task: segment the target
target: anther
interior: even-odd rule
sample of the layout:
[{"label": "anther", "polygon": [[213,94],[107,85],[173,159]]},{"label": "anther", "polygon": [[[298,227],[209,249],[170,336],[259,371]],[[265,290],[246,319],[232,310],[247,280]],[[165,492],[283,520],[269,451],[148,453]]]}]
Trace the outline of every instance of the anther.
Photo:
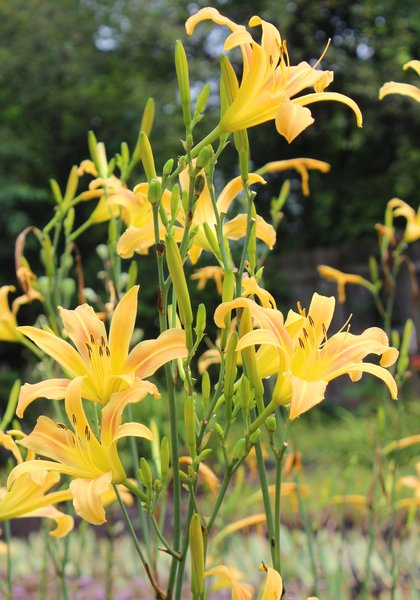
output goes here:
[{"label": "anther", "polygon": [[104,336],[101,336],[101,343],[102,347],[105,347],[105,341]]},{"label": "anther", "polygon": [[110,356],[110,351],[108,346],[106,346],[106,352],[108,359]]},{"label": "anther", "polygon": [[99,347],[99,354],[102,359],[103,353],[102,347]]},{"label": "anther", "polygon": [[269,57],[270,66],[272,67],[273,65],[273,59],[271,55]]},{"label": "anther", "polygon": [[73,424],[75,427],[77,423],[75,414],[72,415]]},{"label": "anther", "polygon": [[90,337],[92,345],[96,344],[95,343],[95,339],[93,335],[94,334],[90,334]]},{"label": "anther", "polygon": [[322,323],[322,328],[325,338],[327,337],[327,331],[324,323]]},{"label": "anther", "polygon": [[303,328],[303,332],[305,336],[306,339],[310,338],[309,337],[307,332],[305,328]]},{"label": "anther", "polygon": [[301,338],[298,338],[300,347],[304,350],[305,348],[304,343]]},{"label": "anther", "polygon": [[85,436],[88,442],[90,441],[90,431],[88,425],[86,425],[85,430]]},{"label": "anther", "polygon": [[314,327],[314,322],[311,316],[309,315],[308,314],[308,319],[312,327]]},{"label": "anther", "polygon": [[66,425],[60,422],[57,422],[56,425],[60,428],[64,430],[68,430],[67,429]]},{"label": "anther", "polygon": [[304,317],[305,317],[306,313],[306,309],[302,309],[300,302],[298,300],[297,304],[298,310],[300,315]]},{"label": "anther", "polygon": [[89,359],[91,359],[92,350],[89,344],[87,342],[86,345],[89,355]]}]

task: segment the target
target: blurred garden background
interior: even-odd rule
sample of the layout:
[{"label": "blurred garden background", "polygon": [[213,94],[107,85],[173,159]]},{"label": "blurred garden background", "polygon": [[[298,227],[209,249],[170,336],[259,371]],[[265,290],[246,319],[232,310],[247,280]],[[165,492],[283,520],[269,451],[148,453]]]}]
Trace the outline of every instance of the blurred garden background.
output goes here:
[{"label": "blurred garden background", "polygon": [[[401,70],[407,61],[420,58],[420,6],[417,0],[362,0],[358,3],[345,0],[226,0],[189,3],[183,0],[0,0],[0,285],[16,285],[14,246],[17,235],[28,225],[44,226],[55,204],[49,182],[52,177],[64,189],[70,169],[88,157],[87,130],[93,130],[98,140],[105,143],[109,158],[118,152],[122,141],[135,148],[143,110],[149,96],[155,99],[156,118],[150,137],[157,167],[183,151],[178,141],[185,135],[174,64],[175,39],[182,39],[189,60],[192,94],[210,82],[211,90],[204,128],[208,132],[218,121],[219,54],[223,49],[226,30],[204,24],[189,37],[185,35],[184,21],[203,6],[213,6],[238,23],[246,24],[254,13],[277,26],[286,41],[292,65],[305,59],[314,66],[331,37],[331,44],[320,66],[335,73],[331,88],[354,99],[364,113],[363,129],[356,128],[354,114],[339,103],[320,102],[311,108],[317,125],[309,128],[290,145],[275,132],[272,121],[249,131],[253,172],[270,161],[304,157],[325,161],[331,165],[330,173],[310,171],[310,196],[303,195],[300,176],[295,171],[266,175],[267,185],[258,187],[258,213],[270,221],[270,201],[286,178],[291,184],[274,250],[266,260],[265,286],[276,299],[278,308],[286,312],[299,301],[307,307],[314,291],[337,296],[337,286],[318,277],[317,266],[322,263],[369,279],[368,256],[375,255],[379,260],[376,223],[383,223],[387,201],[397,196],[417,210],[420,203],[420,104],[396,94],[379,101],[379,88],[387,81],[418,83],[416,72]],[[309,514],[317,536],[319,569],[330,576],[327,598],[340,591],[342,581],[352,582],[344,597],[358,596],[363,567],[357,556],[367,553],[367,520],[353,507],[339,514],[326,500],[336,494],[367,494],[375,455],[378,407],[384,405],[382,387],[366,374],[358,385],[342,379],[329,385],[326,402],[298,420],[299,434],[290,446],[303,454],[305,481],[315,490]],[[386,442],[417,433],[420,414],[416,334],[410,350],[414,356],[412,374],[405,387],[403,418],[388,398]],[[285,544],[286,574],[310,588],[309,564],[302,521],[291,505]],[[353,311],[352,333],[360,333],[365,327],[383,325],[366,288],[348,288],[346,303],[337,309],[333,329],[338,330]],[[18,376],[27,381],[35,361],[23,368],[29,354],[20,345],[0,342],[0,410],[3,414],[12,384]],[[150,271],[156,269],[154,252],[139,258],[139,323],[146,338],[157,336],[156,289],[146,285]],[[77,239],[86,281],[100,296],[104,289],[97,273],[102,263],[96,249],[106,236],[107,222]],[[417,308],[412,312],[412,283],[408,270],[401,269],[393,326],[401,333],[407,318],[412,317],[420,333]],[[419,597],[419,572],[413,567],[419,552],[418,539],[407,535],[406,546],[401,546],[401,560],[408,556],[404,577],[414,582],[412,597]],[[379,593],[389,585],[389,574],[380,560],[390,538],[390,525],[385,523],[375,555],[374,581]],[[213,280],[201,291],[191,290],[194,308],[206,301],[208,331],[213,340],[212,311],[220,301]],[[41,539],[31,538],[30,544],[18,547],[23,577],[44,567],[35,558]],[[242,516],[236,508],[242,495],[253,495],[252,469],[225,507],[222,516],[225,521]],[[234,147],[222,154],[217,184],[221,190],[229,177],[238,173]],[[401,474],[412,473],[418,451],[414,446],[400,454]],[[82,531],[86,553],[103,552],[105,562],[109,547]],[[72,563],[76,575],[88,568],[89,561],[75,542]],[[246,543],[249,563],[256,560],[261,539],[252,529]],[[36,274],[40,260],[36,244],[28,237],[24,252]],[[38,309],[29,305],[19,311],[19,325],[33,324]],[[126,562],[116,579],[122,591],[124,577],[135,577],[136,568]],[[420,245],[412,243],[408,253],[415,267],[420,270]],[[84,222],[94,208],[87,202],[77,210],[78,226]],[[149,419],[150,400],[135,408],[138,419]],[[165,408],[163,403],[155,415],[162,436],[165,432]],[[131,189],[146,177],[134,169],[128,184]],[[225,553],[240,553],[227,540],[219,542]],[[404,537],[406,513],[397,522],[397,534]],[[86,581],[104,576],[91,565]],[[101,532],[107,541],[120,533],[118,528]],[[27,424],[34,425],[37,413],[27,409]],[[87,189],[90,177],[83,178],[78,190]],[[210,264],[204,255],[199,266]]]}]

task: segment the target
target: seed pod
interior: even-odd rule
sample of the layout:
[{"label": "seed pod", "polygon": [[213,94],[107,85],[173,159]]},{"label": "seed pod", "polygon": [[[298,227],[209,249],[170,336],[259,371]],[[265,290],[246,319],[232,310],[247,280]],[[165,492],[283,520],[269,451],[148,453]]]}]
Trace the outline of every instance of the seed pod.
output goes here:
[{"label": "seed pod", "polygon": [[201,195],[205,187],[206,183],[206,179],[205,174],[201,173],[197,175],[194,186],[194,195],[197,199]]},{"label": "seed pod", "polygon": [[261,434],[261,430],[259,429],[258,429],[252,434],[251,435],[249,439],[251,444],[252,445],[256,445],[258,442],[260,438]]}]

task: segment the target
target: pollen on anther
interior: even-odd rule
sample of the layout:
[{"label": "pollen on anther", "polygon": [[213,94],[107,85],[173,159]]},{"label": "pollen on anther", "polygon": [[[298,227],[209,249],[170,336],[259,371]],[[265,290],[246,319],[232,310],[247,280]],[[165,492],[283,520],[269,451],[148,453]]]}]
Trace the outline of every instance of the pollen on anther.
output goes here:
[{"label": "pollen on anther", "polygon": [[67,429],[66,425],[60,422],[57,422],[56,425],[62,429],[67,430]]},{"label": "pollen on anther", "polygon": [[309,337],[307,332],[305,328],[303,328],[303,332],[306,339],[310,338]]},{"label": "pollen on anther", "polygon": [[90,431],[88,426],[86,424],[85,431],[85,436],[88,442],[90,441]]},{"label": "pollen on anther", "polygon": [[90,334],[90,339],[92,344],[94,345],[95,343],[95,339],[93,335],[94,334]]},{"label": "pollen on anther", "polygon": [[110,356],[110,351],[108,346],[106,346],[106,352],[108,359]]},{"label": "pollen on anther", "polygon": [[305,348],[304,343],[301,338],[298,338],[299,343],[300,347],[304,350]]},{"label": "pollen on anther", "polygon": [[101,336],[101,343],[102,347],[105,347],[105,341],[104,336]]},{"label": "pollen on anther", "polygon": [[103,351],[101,346],[99,349],[99,354],[101,358],[103,355]]},{"label": "pollen on anther", "polygon": [[92,351],[92,349],[88,343],[86,343],[86,345],[89,355],[89,359],[91,359]]},{"label": "pollen on anther", "polygon": [[75,414],[72,415],[73,424],[75,427],[77,423]]},{"label": "pollen on anther", "polygon": [[314,322],[311,316],[309,315],[308,314],[308,319],[310,323],[311,326],[314,327]]},{"label": "pollen on anther", "polygon": [[324,323],[322,323],[322,328],[324,336],[327,337],[327,331]]}]

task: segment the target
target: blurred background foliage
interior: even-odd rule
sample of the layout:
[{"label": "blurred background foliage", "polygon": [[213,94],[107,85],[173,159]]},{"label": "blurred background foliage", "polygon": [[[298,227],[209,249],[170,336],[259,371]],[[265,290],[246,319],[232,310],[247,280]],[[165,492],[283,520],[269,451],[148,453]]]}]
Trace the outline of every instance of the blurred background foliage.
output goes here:
[{"label": "blurred background foliage", "polygon": [[[277,195],[283,178],[291,177],[291,190],[271,262],[278,254],[342,244],[375,243],[375,223],[382,220],[387,201],[396,195],[417,208],[420,183],[418,132],[420,127],[420,107],[413,100],[397,95],[378,101],[379,88],[388,80],[417,83],[416,72],[401,70],[406,61],[420,58],[420,6],[416,0],[365,0],[359,4],[345,0],[296,0],[281,3],[276,0],[207,0],[188,4],[181,0],[15,0],[0,0],[0,236],[1,284],[16,284],[13,259],[15,237],[27,225],[45,226],[54,207],[48,179],[54,178],[64,190],[71,166],[88,157],[86,134],[90,128],[106,145],[109,158],[119,151],[120,143],[125,140],[133,151],[147,97],[156,99],[156,116],[151,138],[158,171],[169,157],[175,158],[183,152],[179,141],[184,135],[174,64],[174,40],[182,38],[190,63],[193,100],[208,81],[212,90],[205,117],[197,128],[197,136],[210,130],[218,120],[219,55],[228,30],[202,22],[190,38],[185,34],[184,21],[202,6],[212,5],[236,22],[245,24],[254,13],[275,24],[287,42],[292,65],[306,59],[314,66],[331,37],[332,43],[320,66],[334,71],[335,79],[329,89],[349,95],[359,104],[364,115],[364,129],[357,129],[353,111],[340,103],[324,102],[310,106],[316,122],[290,145],[276,133],[273,121],[249,131],[254,170],[270,161],[304,156],[330,162],[331,173],[310,172],[311,196],[304,198],[296,172],[267,176],[268,184],[260,188],[257,201],[260,214],[268,218],[270,199]],[[106,224],[88,231],[78,240],[87,285],[101,291],[100,283],[95,281],[101,263],[94,249],[106,236]],[[155,337],[155,288],[143,284],[140,301],[146,337]],[[233,148],[229,147],[220,160],[219,187],[238,171]],[[286,284],[276,269],[266,270],[268,288],[281,296]],[[145,284],[155,259],[153,255],[139,259],[139,283]],[[21,354],[21,349],[3,342],[0,352],[9,362]],[[26,255],[36,272],[38,252],[35,242],[28,238]],[[84,222],[95,206],[88,202],[77,208],[78,225]],[[19,323],[34,323],[36,306],[20,312]],[[142,180],[144,174],[140,170],[131,174],[130,187]],[[79,191],[86,189],[90,180],[87,176],[80,181]],[[240,75],[241,60],[234,61]],[[8,366],[6,378],[14,378]],[[208,306],[208,323],[213,311]]]}]

